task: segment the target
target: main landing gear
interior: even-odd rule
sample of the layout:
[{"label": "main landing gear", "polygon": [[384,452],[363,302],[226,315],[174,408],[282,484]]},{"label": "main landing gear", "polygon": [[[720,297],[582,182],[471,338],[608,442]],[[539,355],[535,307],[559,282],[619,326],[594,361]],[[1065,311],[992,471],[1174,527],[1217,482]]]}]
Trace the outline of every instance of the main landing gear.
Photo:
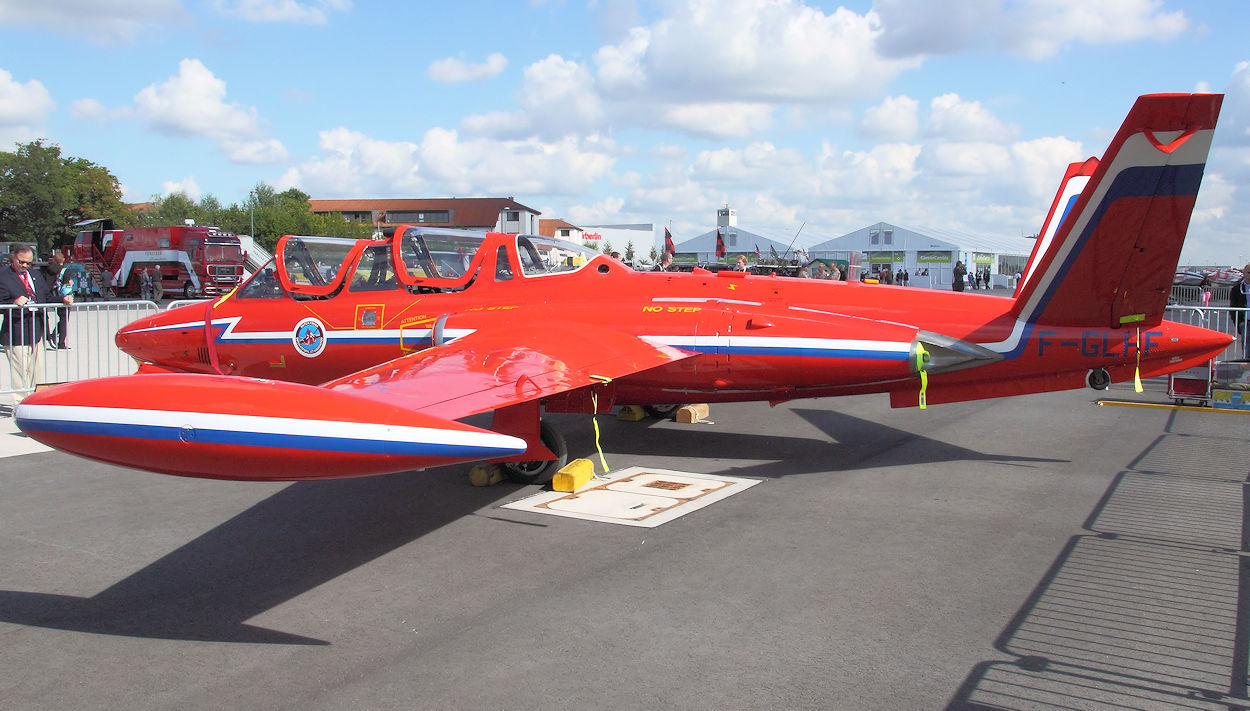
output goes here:
[{"label": "main landing gear", "polygon": [[548,483],[556,473],[568,463],[568,448],[565,439],[558,429],[543,420],[540,424],[540,438],[543,444],[556,455],[556,459],[521,462],[506,462],[501,465],[506,478],[515,483],[527,485]]}]

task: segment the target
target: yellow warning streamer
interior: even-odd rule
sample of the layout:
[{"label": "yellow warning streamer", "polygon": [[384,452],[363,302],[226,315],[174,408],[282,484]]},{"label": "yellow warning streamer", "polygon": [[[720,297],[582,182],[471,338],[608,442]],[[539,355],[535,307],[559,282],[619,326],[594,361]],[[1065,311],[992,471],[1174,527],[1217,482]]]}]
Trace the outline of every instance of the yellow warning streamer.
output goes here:
[{"label": "yellow warning streamer", "polygon": [[[600,441],[600,430],[597,420],[597,412],[598,408],[597,393],[592,387],[591,393],[592,407],[592,423],[595,435],[595,442],[596,448],[604,474],[610,471],[603,452]],[[590,378],[597,380],[606,385],[611,382],[611,378],[605,376],[589,375]]]},{"label": "yellow warning streamer", "polygon": [[1134,386],[1135,392],[1139,393],[1143,392],[1140,376],[1141,348],[1141,336],[1140,327],[1137,328],[1136,343],[1136,365],[1134,379]]},{"label": "yellow warning streamer", "polygon": [[922,344],[917,341],[916,348],[916,367],[919,373],[921,381],[921,386],[919,396],[919,409],[927,409],[927,404],[926,395],[928,378],[926,369],[927,365],[926,361],[928,355]]}]

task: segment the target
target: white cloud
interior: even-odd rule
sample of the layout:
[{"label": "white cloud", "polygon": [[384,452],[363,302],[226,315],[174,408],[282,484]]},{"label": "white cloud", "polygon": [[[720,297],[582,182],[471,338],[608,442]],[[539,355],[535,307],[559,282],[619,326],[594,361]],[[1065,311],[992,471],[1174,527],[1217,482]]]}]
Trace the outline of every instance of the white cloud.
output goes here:
[{"label": "white cloud", "polygon": [[16,81],[8,71],[0,69],[0,150],[8,150],[12,144],[26,142],[40,137],[46,115],[56,106],[50,94],[41,82],[33,79],[23,82]]},{"label": "white cloud", "polygon": [[286,171],[279,182],[279,188],[297,187],[313,195],[339,197],[407,197],[425,193],[427,185],[419,176],[416,144],[404,141],[399,142],[381,141],[343,127],[319,132],[319,144],[323,154],[321,158],[304,162]]},{"label": "white cloud", "polygon": [[[878,145],[867,151],[841,151],[826,142],[817,158],[818,176],[818,194],[844,200],[853,199],[873,206],[907,201],[914,189],[912,182],[920,175],[917,163],[923,146],[906,143],[892,143]],[[871,212],[874,207],[864,212]]]},{"label": "white cloud", "polygon": [[584,65],[553,54],[526,67],[522,86],[516,97],[519,109],[512,112],[494,112],[470,115],[461,122],[461,129],[469,135],[498,139],[521,139],[532,136],[547,140],[554,140],[571,133],[591,134],[597,131],[605,119],[605,112],[590,72]]},{"label": "white cloud", "polygon": [[906,96],[887,97],[880,103],[867,109],[857,125],[857,129],[860,134],[871,139],[887,141],[905,141],[915,137],[919,127],[918,111],[918,101]]},{"label": "white cloud", "polygon": [[216,10],[224,15],[235,17],[251,22],[266,22],[323,25],[329,23],[328,12],[348,12],[351,8],[351,0],[314,0],[310,2],[299,2],[295,0],[217,0],[212,4]]},{"label": "white cloud", "polygon": [[1026,57],[1037,59],[1053,56],[1066,44],[1075,41],[1096,45],[1146,40],[1165,41],[1175,38],[1188,28],[1189,22],[1182,11],[1165,12],[1160,9],[1163,4],[1161,0],[1117,0],[1113,2],[1085,2],[1081,0],[1033,0],[1021,4],[1012,24],[1003,35],[1004,43],[1001,48],[1011,52],[1014,46]]},{"label": "white cloud", "polygon": [[1004,142],[1011,140],[1018,132],[1018,128],[1007,124],[995,117],[978,102],[962,100],[957,94],[949,93],[933,99],[930,104],[929,113],[925,127],[926,134],[937,136],[946,140]]},{"label": "white cloud", "polygon": [[726,182],[743,183],[766,181],[778,174],[792,174],[796,171],[808,171],[810,166],[802,154],[792,149],[778,149],[770,142],[756,142],[741,150],[723,149],[703,151],[696,156],[691,166],[691,176],[706,183],[714,184]]},{"label": "white cloud", "polygon": [[1202,186],[1198,196],[1182,259],[1187,263],[1241,265],[1250,259],[1250,195],[1246,194],[1250,184],[1250,62],[1241,62],[1234,67],[1224,91],[1224,98]]},{"label": "white cloud", "polygon": [[1165,41],[1175,38],[1189,28],[1189,21],[1182,11],[1169,12],[1162,10],[1162,0],[1110,0],[1102,3],[1083,0],[968,0],[957,3],[935,3],[930,0],[876,0],[873,11],[879,18],[882,31],[877,40],[877,48],[887,57],[911,57],[952,54],[971,49],[1001,51],[1034,59],[1050,57],[1070,43],[1107,44],[1144,40]]},{"label": "white cloud", "polygon": [[594,181],[606,176],[615,163],[613,143],[594,137],[583,139],[568,137],[548,142],[533,138],[503,141],[483,138],[465,138],[452,130],[437,128],[427,131],[420,143],[381,141],[342,127],[320,133],[321,156],[304,162],[286,172],[280,181],[282,188],[295,186],[313,194],[347,197],[398,197],[425,194],[460,195],[523,194],[584,195]]},{"label": "white cloud", "polygon": [[229,160],[237,163],[258,165],[282,163],[288,159],[289,155],[283,144],[274,138],[255,140],[246,140],[224,139],[219,142],[219,146]]},{"label": "white cloud", "polygon": [[669,15],[645,28],[635,28],[621,44],[602,48],[596,55],[604,96],[630,94],[644,88],[654,96],[685,101],[791,101],[844,100],[876,91],[903,70],[917,65],[913,59],[882,59],[874,50],[875,38],[881,31],[872,12],[863,16],[841,7],[829,14],[792,0],[724,0],[715,3],[692,0],[672,4]]},{"label": "white cloud", "polygon": [[773,126],[772,106],[765,104],[743,103],[708,103],[675,104],[664,108],[660,116],[660,123],[688,134],[722,138],[735,137],[745,137]]},{"label": "white cloud", "polygon": [[828,14],[792,0],[727,0],[717,3],[683,0],[665,6],[666,16],[647,25],[631,27],[619,42],[599,48],[591,65],[552,54],[526,67],[523,84],[516,96],[517,111],[472,115],[459,124],[466,134],[513,140],[532,134],[551,141],[574,131],[586,134],[633,126],[657,129],[674,129],[686,134],[719,138],[746,137],[772,127],[777,106],[783,102],[819,105],[824,116],[837,109],[827,102],[842,102],[878,91],[902,71],[920,64],[917,59],[882,59],[874,52],[874,38],[880,31],[872,14],[860,15],[842,8]]},{"label": "white cloud", "polygon": [[201,196],[201,190],[195,178],[191,176],[187,176],[179,181],[163,181],[161,196],[181,193],[194,202],[198,202]]},{"label": "white cloud", "polygon": [[483,63],[473,64],[459,58],[445,58],[434,61],[427,69],[427,76],[433,81],[447,84],[487,80],[498,76],[506,67],[508,62],[503,54],[496,52],[489,55]]},{"label": "white cloud", "polygon": [[80,35],[93,43],[105,45],[132,41],[142,32],[164,25],[186,22],[187,17],[180,0],[93,0],[89,2],[43,2],[28,0],[0,0],[0,26],[23,26],[36,25],[62,33]]},{"label": "white cloud", "polygon": [[932,174],[940,176],[978,176],[983,177],[1006,174],[1010,166],[1010,154],[1007,148],[1001,145],[983,142],[954,143],[944,142],[926,148],[924,155],[929,158],[923,164],[924,168]]},{"label": "white cloud", "polygon": [[70,109],[71,115],[75,118],[103,121],[133,116],[133,111],[127,107],[107,108],[99,101],[93,98],[81,98],[71,102]]},{"label": "white cloud", "polygon": [[46,88],[37,80],[32,79],[24,82],[15,81],[10,72],[0,69],[0,126],[30,125],[42,123],[46,114],[54,108],[55,104]]},{"label": "white cloud", "polygon": [[226,83],[214,76],[198,59],[185,59],[180,62],[178,75],[144,88],[135,97],[135,113],[164,134],[182,137],[202,137],[214,140],[232,161],[247,163],[276,163],[287,159],[286,149],[277,139],[268,138],[255,109],[225,102]]}]

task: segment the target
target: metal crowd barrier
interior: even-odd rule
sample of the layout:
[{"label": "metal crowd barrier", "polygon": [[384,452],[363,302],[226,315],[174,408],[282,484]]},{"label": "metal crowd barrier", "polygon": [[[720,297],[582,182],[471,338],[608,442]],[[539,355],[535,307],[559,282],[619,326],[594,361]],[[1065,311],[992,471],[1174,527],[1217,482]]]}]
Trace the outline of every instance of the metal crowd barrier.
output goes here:
[{"label": "metal crowd barrier", "polygon": [[[1226,361],[1231,360],[1250,359],[1250,309],[1221,306],[1185,306],[1169,305],[1165,313],[1165,318],[1171,321],[1189,324],[1234,335],[1237,339],[1216,360]],[[1238,333],[1238,321],[1241,321],[1241,333]]]},{"label": "metal crowd barrier", "polygon": [[1174,305],[1219,306],[1229,306],[1230,285],[1218,285],[1207,288],[1211,295],[1204,305],[1202,295],[1203,289],[1198,286],[1172,286],[1170,303]]},{"label": "metal crowd barrier", "polygon": [[[151,301],[103,301],[73,304],[67,307],[60,304],[41,304],[22,306],[0,305],[0,343],[10,343],[20,339],[21,322],[29,323],[34,311],[41,317],[43,336],[35,346],[41,353],[41,361],[36,371],[36,384],[60,383],[99,377],[132,374],[138,368],[133,359],[116,347],[114,337],[118,329],[126,324],[159,311],[159,306]],[[15,376],[6,351],[4,362],[0,363],[0,409],[12,405],[11,394],[19,392],[30,392],[33,387],[23,387]],[[56,349],[58,337],[54,333],[62,317],[66,317],[66,350]],[[23,321],[13,312],[27,310]]]}]

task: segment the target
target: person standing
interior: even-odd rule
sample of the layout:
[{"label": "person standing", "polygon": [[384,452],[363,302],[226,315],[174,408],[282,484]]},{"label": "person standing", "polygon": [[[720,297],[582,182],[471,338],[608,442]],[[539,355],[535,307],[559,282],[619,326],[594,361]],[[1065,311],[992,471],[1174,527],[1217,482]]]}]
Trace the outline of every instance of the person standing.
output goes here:
[{"label": "person standing", "polygon": [[[55,250],[52,255],[52,259],[44,268],[51,295],[50,300],[54,301],[67,295],[74,295],[76,288],[76,282],[70,270],[65,269],[65,254],[59,250]],[[68,323],[70,316],[70,310],[67,304],[56,308],[57,322],[55,327],[48,330],[49,349],[70,349],[67,343]]]},{"label": "person standing", "polygon": [[748,261],[746,255],[740,254],[737,258],[734,271],[745,272],[749,271]]},{"label": "person standing", "polygon": [[966,268],[961,261],[957,261],[953,271],[954,276],[953,289],[955,291],[960,292],[964,291],[965,284],[964,279],[967,274]]},{"label": "person standing", "polygon": [[[10,266],[0,269],[0,303],[11,304],[20,308],[8,309],[0,329],[0,343],[5,349],[11,372],[15,406],[34,388],[42,363],[42,350],[40,343],[45,335],[45,325],[42,311],[33,305],[53,301],[53,296],[42,274],[29,268],[34,260],[34,249],[22,246],[10,253]],[[60,301],[68,307],[73,301],[73,295],[64,295]]]},{"label": "person standing", "polygon": [[662,256],[660,261],[654,269],[654,271],[665,272],[675,271],[676,270],[672,263],[673,261],[673,256],[671,252],[665,251]]},{"label": "person standing", "polygon": [[159,264],[152,267],[152,283],[153,297],[155,301],[160,302],[163,297],[163,278],[161,266]]},{"label": "person standing", "polygon": [[1246,264],[1242,271],[1242,278],[1230,287],[1229,305],[1232,309],[1231,316],[1238,337],[1242,344],[1242,358],[1250,358],[1250,329],[1245,328],[1250,317],[1246,310],[1250,294],[1250,264]]}]

